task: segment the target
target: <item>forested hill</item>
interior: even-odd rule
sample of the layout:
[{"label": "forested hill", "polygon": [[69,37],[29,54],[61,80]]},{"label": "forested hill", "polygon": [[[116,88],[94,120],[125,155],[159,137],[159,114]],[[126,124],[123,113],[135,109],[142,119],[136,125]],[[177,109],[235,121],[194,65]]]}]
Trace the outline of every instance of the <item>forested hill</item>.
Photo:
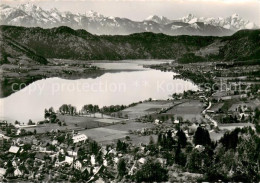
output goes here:
[{"label": "forested hill", "polygon": [[[12,39],[19,43],[31,48],[37,54],[47,58],[81,59],[82,60],[109,60],[132,59],[176,59],[181,58],[186,54],[193,54],[203,61],[209,58],[215,60],[241,60],[241,58],[245,59],[260,58],[259,53],[259,40],[260,30],[246,30],[240,31],[233,35],[228,37],[196,36],[170,36],[162,34],[146,33],[140,33],[124,36],[99,36],[91,34],[84,30],[74,30],[68,27],[59,27],[50,29],[18,27],[14,26],[0,26],[0,30],[3,35]],[[193,61],[193,57],[188,62]],[[213,51],[204,51],[206,50],[215,50]],[[212,49],[207,49],[209,47]]]},{"label": "forested hill", "polygon": [[14,40],[1,34],[0,35],[0,65],[3,64],[10,64],[8,63],[14,64],[18,61],[20,61],[20,63],[27,64],[34,64],[32,65],[41,64],[46,64],[48,63],[46,59],[43,57],[36,54],[35,51],[32,50],[26,46],[20,44]]}]

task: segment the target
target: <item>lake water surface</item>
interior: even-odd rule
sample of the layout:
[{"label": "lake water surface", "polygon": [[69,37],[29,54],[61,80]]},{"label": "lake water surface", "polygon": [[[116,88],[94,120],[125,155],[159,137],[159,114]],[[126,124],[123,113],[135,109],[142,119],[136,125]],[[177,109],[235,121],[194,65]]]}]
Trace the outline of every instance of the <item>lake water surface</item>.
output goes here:
[{"label": "lake water surface", "polygon": [[[99,77],[95,78],[72,80],[57,78],[50,78],[36,81],[23,89],[5,98],[0,99],[0,118],[8,120],[9,123],[17,120],[21,122],[27,123],[29,119],[36,121],[43,120],[44,116],[44,109],[46,108],[53,107],[56,111],[63,104],[70,104],[77,107],[77,110],[81,109],[84,104],[95,104],[100,106],[117,105],[127,105],[136,102],[145,100],[149,98],[156,99],[169,99],[173,93],[179,93],[185,90],[196,90],[199,88],[191,82],[178,79],[173,79],[174,72],[163,72],[142,67],[140,64],[148,63],[145,61],[125,61],[121,63],[100,63],[94,64],[100,67],[106,69],[118,70],[118,72],[108,72]],[[153,61],[154,64],[159,62]]]}]

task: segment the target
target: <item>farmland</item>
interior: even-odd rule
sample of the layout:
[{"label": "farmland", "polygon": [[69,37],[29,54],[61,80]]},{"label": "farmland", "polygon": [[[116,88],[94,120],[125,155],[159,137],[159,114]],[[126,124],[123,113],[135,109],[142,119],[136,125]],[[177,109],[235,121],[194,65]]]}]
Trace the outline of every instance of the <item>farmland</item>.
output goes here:
[{"label": "farmland", "polygon": [[183,101],[185,102],[178,104],[180,105],[176,105],[171,109],[166,112],[166,114],[170,114],[175,116],[176,117],[182,117],[184,121],[187,120],[192,121],[190,122],[195,122],[195,121],[199,122],[204,120],[204,119],[201,114],[201,113],[204,109],[204,107],[203,103],[198,100],[190,100],[186,101]]},{"label": "farmland", "polygon": [[90,138],[94,140],[103,144],[106,144],[111,143],[119,139],[125,138],[126,136],[130,136],[132,140],[133,143],[145,142],[149,141],[149,138],[145,137],[143,137],[143,138],[133,134],[130,134],[130,130],[131,131],[141,130],[145,128],[149,128],[154,127],[154,124],[150,123],[140,123],[130,120],[125,123],[122,123],[108,126],[97,128],[89,129],[81,131],[79,132],[86,135]]},{"label": "farmland", "polygon": [[146,102],[135,105],[137,106],[130,107],[122,111],[123,116],[127,115],[129,119],[133,119],[138,118],[143,116],[152,114],[153,113],[159,112],[163,109],[165,109],[171,107],[173,105],[172,101],[149,101],[151,102]]}]

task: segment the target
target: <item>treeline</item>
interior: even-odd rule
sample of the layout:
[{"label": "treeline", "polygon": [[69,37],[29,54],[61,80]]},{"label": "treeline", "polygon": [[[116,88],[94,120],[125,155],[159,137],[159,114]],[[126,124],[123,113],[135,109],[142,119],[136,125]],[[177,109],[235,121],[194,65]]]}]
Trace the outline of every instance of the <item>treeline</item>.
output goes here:
[{"label": "treeline", "polygon": [[[202,181],[208,181],[213,182],[221,180],[222,181],[241,182],[259,182],[260,178],[260,174],[259,173],[260,169],[259,165],[260,161],[260,141],[259,134],[250,128],[236,129],[234,131],[228,132],[217,142],[211,141],[208,130],[202,127],[198,127],[193,137],[193,141],[192,143],[188,141],[185,133],[180,129],[178,129],[176,134],[173,134],[171,130],[159,133],[157,143],[154,143],[152,139],[144,152],[149,151],[150,156],[155,157],[159,156],[166,159],[167,167],[177,164],[184,171],[203,174],[203,177],[191,180]],[[138,173],[134,176],[136,181],[138,180],[139,182],[153,180],[150,178],[154,178],[154,181],[176,181],[175,179],[171,180],[164,176],[168,174],[159,175],[155,178],[145,170],[143,168],[143,176]],[[155,166],[145,162],[146,169],[149,170],[153,166]]]},{"label": "treeline", "polygon": [[[63,104],[58,110],[57,112],[63,115],[65,114],[68,115],[75,115],[91,113],[96,113],[98,112],[110,114],[116,112],[123,110],[128,107],[128,106],[123,105],[117,105],[105,106],[101,108],[100,109],[98,105],[87,104],[82,107],[78,112],[76,107],[71,105],[72,104]],[[53,108],[53,107],[50,108],[45,110],[44,114],[45,118],[51,121],[55,121],[56,119],[56,113]],[[128,105],[131,106],[137,105],[136,104],[138,103],[134,103],[132,104]]]}]

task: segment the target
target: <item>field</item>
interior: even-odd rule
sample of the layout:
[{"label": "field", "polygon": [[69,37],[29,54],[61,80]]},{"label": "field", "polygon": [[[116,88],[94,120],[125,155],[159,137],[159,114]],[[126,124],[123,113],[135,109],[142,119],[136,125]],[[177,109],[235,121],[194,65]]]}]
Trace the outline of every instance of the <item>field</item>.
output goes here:
[{"label": "field", "polygon": [[[130,121],[129,121],[124,124],[117,124],[104,127],[97,128],[84,130],[79,132],[80,133],[87,135],[90,138],[100,143],[104,144],[108,144],[113,142],[119,139],[125,138],[126,136],[130,136],[133,144],[137,144],[141,142],[145,143],[148,142],[149,142],[149,136],[144,136],[138,137],[140,136],[134,135],[129,133],[129,130],[133,131],[136,130],[140,130],[144,128],[150,128],[154,126],[154,124],[150,123],[141,123]],[[155,140],[156,140],[155,136],[154,139]]]},{"label": "field", "polygon": [[130,134],[132,135],[129,135],[131,140],[130,141],[132,144],[137,145],[142,144],[140,143],[145,144],[149,144],[151,136],[153,139],[154,143],[157,143],[158,137],[157,135],[141,136]]},{"label": "field", "polygon": [[228,124],[219,124],[218,126],[220,130],[234,130],[236,128],[240,128],[252,126],[250,127],[254,128],[254,125],[250,123],[230,123]]},{"label": "field", "polygon": [[35,126],[37,127],[33,127],[25,128],[26,131],[29,131],[34,132],[35,129],[37,132],[38,133],[42,133],[51,132],[53,130],[68,131],[76,130],[80,130],[82,128],[78,127],[74,126],[76,125],[60,126],[57,124],[50,123],[46,123],[46,124]]},{"label": "field", "polygon": [[209,110],[213,112],[217,112],[223,107],[224,103],[215,103],[217,104],[213,104]]},{"label": "field", "polygon": [[[24,129],[27,131],[32,131],[32,133],[35,129],[37,132],[38,133],[44,133],[49,132],[52,130],[68,131],[75,130],[81,130],[94,128],[103,127],[119,123],[123,121],[124,121],[124,119],[120,119],[107,116],[104,115],[104,118],[97,118],[92,115],[92,117],[88,116],[76,116],[62,115],[58,115],[57,118],[61,121],[66,123],[66,126],[59,126],[58,124],[54,123],[47,123],[40,125],[34,126],[36,127],[29,127]],[[98,116],[98,115],[99,114],[95,115]]]},{"label": "field", "polygon": [[129,120],[130,119],[133,119],[141,117],[146,115],[150,115],[150,114],[158,112],[163,108],[167,108],[173,105],[174,104],[170,101],[152,101],[150,102],[146,102],[138,104],[137,105],[126,109],[121,112],[124,115],[122,116],[128,115]]},{"label": "field", "polygon": [[114,118],[113,117],[109,118],[107,116],[104,118],[96,118],[92,116],[93,117],[85,116],[73,116],[63,115],[59,115],[58,118],[60,121],[64,122],[69,126],[75,126],[86,129],[101,127],[113,124],[118,123],[122,121],[122,119]]},{"label": "field", "polygon": [[175,106],[171,109],[166,112],[166,114],[172,114],[176,117],[182,117],[184,121],[187,120],[191,121],[192,122],[196,122],[194,121],[200,122],[205,119],[203,117],[201,114],[201,113],[204,109],[204,104],[198,100],[191,100],[181,103],[180,104]]},{"label": "field", "polygon": [[103,127],[99,128],[89,129],[88,130],[80,131],[81,134],[85,134],[86,135],[90,138],[100,143],[105,144],[109,142],[113,142],[114,140],[124,138],[127,134],[129,132],[125,131],[122,131],[118,130],[110,129]]}]

